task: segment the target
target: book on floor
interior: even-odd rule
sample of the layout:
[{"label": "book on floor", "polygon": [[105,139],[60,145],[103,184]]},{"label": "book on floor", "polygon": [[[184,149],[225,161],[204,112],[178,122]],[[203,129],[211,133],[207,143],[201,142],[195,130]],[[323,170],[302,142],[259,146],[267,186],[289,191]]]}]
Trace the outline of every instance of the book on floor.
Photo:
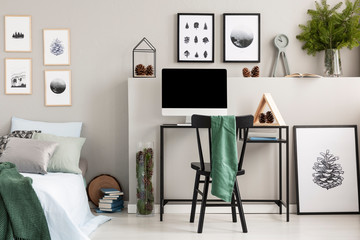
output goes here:
[{"label": "book on floor", "polygon": [[104,194],[115,195],[121,195],[125,194],[123,192],[113,188],[101,188],[101,190]]},{"label": "book on floor", "polygon": [[117,208],[112,209],[104,208],[97,208],[94,210],[98,213],[108,213],[121,212],[123,208],[119,207]]},{"label": "book on floor", "polygon": [[123,200],[120,200],[116,201],[112,203],[107,203],[99,202],[99,208],[109,208],[111,209],[121,207],[123,208],[124,203]]}]

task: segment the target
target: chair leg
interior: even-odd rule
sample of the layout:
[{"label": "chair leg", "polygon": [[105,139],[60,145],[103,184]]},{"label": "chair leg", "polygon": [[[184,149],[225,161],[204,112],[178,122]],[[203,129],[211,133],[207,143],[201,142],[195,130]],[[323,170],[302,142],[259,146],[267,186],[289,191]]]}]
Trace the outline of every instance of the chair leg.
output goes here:
[{"label": "chair leg", "polygon": [[209,181],[210,176],[206,176],[203,190],[203,194],[201,206],[199,221],[198,228],[198,233],[202,233],[203,227],[204,218],[206,206],[208,193]]},{"label": "chair leg", "polygon": [[191,213],[190,218],[190,222],[193,223],[195,218],[196,205],[197,203],[198,192],[200,177],[200,175],[197,171],[196,173],[195,181],[194,185],[194,189],[192,201]]},{"label": "chair leg", "polygon": [[233,191],[232,196],[231,204],[232,218],[233,222],[237,222],[236,212],[235,203],[235,198],[234,193]]},{"label": "chair leg", "polygon": [[245,217],[244,212],[240,195],[240,193],[237,181],[235,181],[234,189],[237,200],[237,204],[239,212],[242,228],[244,233],[246,233],[248,232]]}]

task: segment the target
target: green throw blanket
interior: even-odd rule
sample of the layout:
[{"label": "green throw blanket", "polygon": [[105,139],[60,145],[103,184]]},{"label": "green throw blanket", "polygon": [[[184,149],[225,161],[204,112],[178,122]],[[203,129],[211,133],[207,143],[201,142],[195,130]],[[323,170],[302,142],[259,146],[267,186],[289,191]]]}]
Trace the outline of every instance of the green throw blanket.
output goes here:
[{"label": "green throw blanket", "polygon": [[212,195],[216,196],[223,200],[227,202],[231,202],[232,194],[237,172],[238,166],[237,152],[236,133],[236,122],[234,116],[211,116],[211,126],[212,158],[212,169],[211,173],[212,183],[212,189],[211,191]]},{"label": "green throw blanket", "polygon": [[3,240],[46,240],[51,239],[50,236],[46,220],[43,210],[35,192],[32,187],[32,179],[27,177],[23,177],[17,170],[14,164],[6,162],[4,163],[0,163],[0,239]]}]

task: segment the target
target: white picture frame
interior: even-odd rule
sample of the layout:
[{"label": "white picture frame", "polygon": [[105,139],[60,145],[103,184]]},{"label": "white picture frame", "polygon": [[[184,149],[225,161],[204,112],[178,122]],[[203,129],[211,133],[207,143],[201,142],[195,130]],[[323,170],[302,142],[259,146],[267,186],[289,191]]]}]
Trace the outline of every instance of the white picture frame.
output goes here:
[{"label": "white picture frame", "polygon": [[71,97],[71,70],[44,70],[45,80],[45,106],[72,106]]},{"label": "white picture frame", "polygon": [[5,42],[5,52],[32,52],[32,45],[31,16],[19,15],[8,15],[4,17],[4,22],[5,36],[4,34]]},{"label": "white picture frame", "polygon": [[223,42],[224,46],[223,59],[224,62],[260,62],[260,13],[227,13],[223,15],[223,22],[224,26],[223,35]]},{"label": "white picture frame", "polygon": [[357,125],[337,125],[333,126],[294,126],[295,160],[297,195],[297,214],[330,214],[359,213],[359,175],[358,150],[357,129]]},{"label": "white picture frame", "polygon": [[5,58],[5,94],[13,95],[32,94],[32,58]]},{"label": "white picture frame", "polygon": [[70,65],[70,29],[43,29],[43,38],[44,64],[45,66],[64,65]]}]

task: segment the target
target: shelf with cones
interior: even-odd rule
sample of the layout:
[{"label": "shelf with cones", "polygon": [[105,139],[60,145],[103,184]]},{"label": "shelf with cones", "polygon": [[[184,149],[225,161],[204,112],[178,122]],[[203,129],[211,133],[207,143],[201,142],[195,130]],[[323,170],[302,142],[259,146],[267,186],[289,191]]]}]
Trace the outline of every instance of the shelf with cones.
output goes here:
[{"label": "shelf with cones", "polygon": [[[261,99],[257,109],[254,115],[254,126],[285,126],[286,124],[272,97],[270,93],[264,93]],[[269,109],[264,113],[265,108]]]}]

